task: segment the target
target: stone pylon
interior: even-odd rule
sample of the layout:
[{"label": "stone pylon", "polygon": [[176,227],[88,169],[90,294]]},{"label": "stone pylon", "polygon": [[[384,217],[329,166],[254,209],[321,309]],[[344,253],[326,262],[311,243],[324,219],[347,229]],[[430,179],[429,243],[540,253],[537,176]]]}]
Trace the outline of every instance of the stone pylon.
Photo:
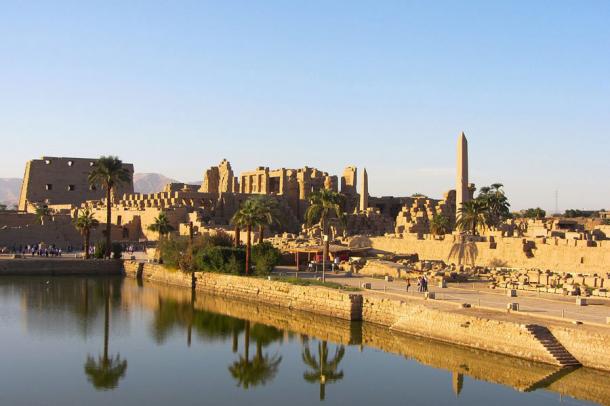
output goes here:
[{"label": "stone pylon", "polygon": [[368,191],[368,177],[366,169],[364,168],[362,172],[361,185],[360,201],[359,208],[360,211],[365,211],[368,207],[368,200],[369,196]]},{"label": "stone pylon", "polygon": [[457,154],[457,171],[456,194],[456,214],[457,216],[463,203],[470,200],[468,173],[468,143],[464,132],[461,133],[458,139]]}]

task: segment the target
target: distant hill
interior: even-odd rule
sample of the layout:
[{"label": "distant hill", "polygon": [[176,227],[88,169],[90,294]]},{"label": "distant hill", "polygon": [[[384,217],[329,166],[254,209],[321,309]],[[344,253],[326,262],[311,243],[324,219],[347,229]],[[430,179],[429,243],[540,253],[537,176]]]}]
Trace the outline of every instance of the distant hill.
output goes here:
[{"label": "distant hill", "polygon": [[169,178],[161,174],[155,173],[134,173],[133,179],[134,181],[134,191],[137,193],[157,193],[162,191],[164,187],[168,183],[176,183],[180,181]]},{"label": "distant hill", "polygon": [[19,198],[22,179],[18,178],[0,178],[0,203],[5,204],[9,207],[18,203]]}]

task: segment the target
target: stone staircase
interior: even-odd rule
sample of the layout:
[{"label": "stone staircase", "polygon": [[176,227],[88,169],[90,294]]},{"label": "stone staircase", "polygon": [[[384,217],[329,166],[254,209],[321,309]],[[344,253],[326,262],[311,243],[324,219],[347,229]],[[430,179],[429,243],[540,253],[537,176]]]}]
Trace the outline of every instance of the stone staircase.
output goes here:
[{"label": "stone staircase", "polygon": [[546,327],[533,324],[525,325],[525,329],[531,334],[543,345],[546,350],[557,362],[561,367],[571,367],[580,366],[581,364],[553,335]]}]

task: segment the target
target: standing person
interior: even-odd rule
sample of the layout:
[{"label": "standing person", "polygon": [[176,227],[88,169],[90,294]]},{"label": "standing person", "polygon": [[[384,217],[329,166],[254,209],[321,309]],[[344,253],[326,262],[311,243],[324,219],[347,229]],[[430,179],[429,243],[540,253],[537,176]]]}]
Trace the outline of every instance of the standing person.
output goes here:
[{"label": "standing person", "polygon": [[428,292],[428,280],[426,276],[423,276],[422,279],[423,290],[424,292]]},{"label": "standing person", "polygon": [[333,263],[333,271],[338,272],[340,263],[340,258],[337,254],[337,256],[335,256]]},{"label": "standing person", "polygon": [[409,289],[411,285],[410,280],[410,278],[407,278],[406,291],[409,292]]}]

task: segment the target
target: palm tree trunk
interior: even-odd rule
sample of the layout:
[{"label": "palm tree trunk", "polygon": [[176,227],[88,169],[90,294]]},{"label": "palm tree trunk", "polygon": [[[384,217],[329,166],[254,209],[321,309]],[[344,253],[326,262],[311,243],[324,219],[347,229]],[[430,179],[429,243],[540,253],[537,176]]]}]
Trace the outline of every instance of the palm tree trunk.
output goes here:
[{"label": "palm tree trunk", "polygon": [[259,225],[259,239],[258,243],[260,244],[263,243],[264,237],[264,225],[260,224],[262,225]]},{"label": "palm tree trunk", "polygon": [[109,336],[109,319],[110,297],[110,291],[109,293],[110,287],[108,283],[106,287],[105,298],[105,310],[104,333],[104,345],[103,356],[104,364],[108,364],[108,358]]},{"label": "palm tree trunk", "polygon": [[110,259],[111,253],[111,196],[112,192],[111,187],[107,187],[107,207],[106,238],[106,257]]},{"label": "palm tree trunk", "polygon": [[245,324],[245,328],[244,345],[245,346],[244,351],[244,356],[245,358],[247,364],[249,360],[249,352],[250,332],[250,322],[246,320]]},{"label": "palm tree trunk", "polygon": [[90,241],[90,230],[86,228],[85,233],[84,245],[85,253],[85,259],[89,259],[90,257],[89,253]]},{"label": "palm tree trunk", "polygon": [[246,266],[245,275],[249,275],[250,268],[250,264],[251,244],[251,225],[247,225],[247,236],[246,249],[245,268]]},{"label": "palm tree trunk", "polygon": [[234,231],[235,236],[234,237],[234,245],[235,247],[239,247],[240,243],[240,235],[241,231],[239,226],[235,226]]},{"label": "palm tree trunk", "polygon": [[236,328],[233,328],[232,333],[232,352],[235,353],[238,351],[238,332]]}]

